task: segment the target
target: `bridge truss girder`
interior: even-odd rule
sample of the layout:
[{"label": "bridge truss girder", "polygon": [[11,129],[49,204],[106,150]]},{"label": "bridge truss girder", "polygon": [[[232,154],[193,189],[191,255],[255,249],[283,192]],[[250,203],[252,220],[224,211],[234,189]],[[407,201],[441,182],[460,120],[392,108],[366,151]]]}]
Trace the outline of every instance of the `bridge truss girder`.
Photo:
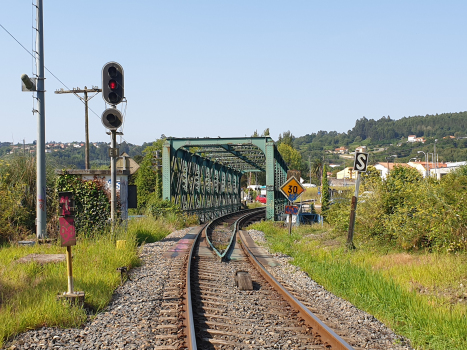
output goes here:
[{"label": "bridge truss girder", "polygon": [[170,200],[179,205],[185,212],[197,215],[203,223],[214,218],[241,209],[241,197],[240,180],[242,175],[249,172],[266,171],[266,184],[267,198],[266,218],[270,220],[277,219],[278,214],[283,211],[287,201],[278,188],[286,181],[287,167],[270,137],[259,137],[257,138],[201,139],[197,138],[181,139],[171,138],[167,139],[163,147],[162,157],[163,171],[163,198]]}]

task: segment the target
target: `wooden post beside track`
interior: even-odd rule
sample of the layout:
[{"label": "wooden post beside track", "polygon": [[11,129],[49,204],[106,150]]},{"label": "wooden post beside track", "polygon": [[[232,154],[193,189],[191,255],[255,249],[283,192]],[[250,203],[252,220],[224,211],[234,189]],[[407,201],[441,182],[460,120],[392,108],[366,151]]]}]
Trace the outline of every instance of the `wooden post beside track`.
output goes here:
[{"label": "wooden post beside track", "polygon": [[347,247],[350,249],[356,249],[353,243],[354,229],[355,225],[356,213],[358,198],[361,176],[361,172],[366,172],[368,160],[368,153],[359,152],[355,152],[354,171],[357,171],[357,177],[355,187],[355,192],[352,198],[351,203],[351,209],[349,221],[349,225],[347,243]]}]

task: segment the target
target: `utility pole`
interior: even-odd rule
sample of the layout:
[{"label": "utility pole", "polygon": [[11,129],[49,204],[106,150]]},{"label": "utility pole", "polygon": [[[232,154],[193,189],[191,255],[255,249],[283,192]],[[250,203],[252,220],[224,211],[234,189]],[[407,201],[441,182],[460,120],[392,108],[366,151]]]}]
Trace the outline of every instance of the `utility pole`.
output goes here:
[{"label": "utility pole", "polygon": [[[103,91],[94,85],[90,90],[85,85],[84,89],[76,88],[72,90],[66,90],[60,89],[55,91],[55,94],[73,93],[82,101],[84,102],[85,106],[85,169],[88,170],[90,169],[89,150],[89,141],[88,118],[88,101],[98,94],[98,93]],[[95,92],[95,94],[88,98],[88,92]],[[84,93],[84,98],[80,97],[77,93]]]},{"label": "utility pole", "polygon": [[311,174],[312,170],[311,163],[311,154],[309,157],[309,169],[310,167],[309,172],[309,182],[311,185]]},{"label": "utility pole", "polygon": [[47,235],[46,228],[46,180],[45,157],[45,106],[44,61],[43,4],[43,0],[37,0],[36,29],[36,54],[37,76],[37,88],[36,92],[37,104],[37,108],[36,113],[38,114],[37,123],[38,131],[36,149],[36,165],[37,169],[36,190],[36,233],[38,239],[45,239]]},{"label": "utility pole", "polygon": [[33,110],[33,113],[37,113],[37,132],[36,155],[36,218],[35,222],[36,226],[36,234],[38,240],[45,239],[47,234],[46,229],[46,182],[45,159],[45,113],[44,54],[43,31],[43,0],[37,0],[36,9],[36,47],[35,54],[37,71],[36,78],[29,78],[26,74],[22,74],[21,78],[22,82],[22,91],[36,91],[36,109]]}]

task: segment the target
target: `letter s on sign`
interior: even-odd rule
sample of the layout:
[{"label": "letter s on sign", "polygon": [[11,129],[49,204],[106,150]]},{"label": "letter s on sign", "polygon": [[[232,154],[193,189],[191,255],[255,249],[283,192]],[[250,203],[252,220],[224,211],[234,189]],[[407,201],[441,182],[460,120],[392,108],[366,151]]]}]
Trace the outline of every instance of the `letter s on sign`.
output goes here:
[{"label": "letter s on sign", "polygon": [[363,153],[359,154],[358,154],[356,158],[356,164],[355,166],[358,171],[365,171],[366,167],[367,157],[367,155]]}]

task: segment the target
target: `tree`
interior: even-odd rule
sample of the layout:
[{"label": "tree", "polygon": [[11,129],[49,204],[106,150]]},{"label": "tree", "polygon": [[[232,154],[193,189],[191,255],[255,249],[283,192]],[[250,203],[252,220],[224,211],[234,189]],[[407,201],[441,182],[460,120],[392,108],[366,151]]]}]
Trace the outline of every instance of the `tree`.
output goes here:
[{"label": "tree", "polygon": [[381,185],[382,181],[380,173],[374,166],[371,165],[367,167],[367,172],[362,175],[362,185],[366,191],[374,191],[377,187]]},{"label": "tree", "polygon": [[162,181],[160,171],[155,163],[155,157],[156,151],[161,151],[163,140],[160,139],[149,146],[143,151],[144,156],[137,173],[135,182],[138,189],[138,209],[141,210],[146,206],[151,199],[160,200],[162,196]]},{"label": "tree", "polygon": [[329,202],[330,198],[329,185],[327,177],[327,168],[325,164],[323,167],[323,178],[321,204],[321,213],[324,214],[329,208]]},{"label": "tree", "polygon": [[287,131],[282,134],[283,135],[279,134],[277,145],[284,144],[288,145],[291,147],[293,147],[293,142],[295,138],[290,131]]},{"label": "tree", "polygon": [[317,178],[318,178],[319,182],[321,182],[321,176],[323,172],[323,159],[321,158],[317,158],[311,163],[310,168],[311,166],[311,175]]},{"label": "tree", "polygon": [[301,170],[302,161],[302,157],[299,151],[296,150],[291,146],[287,144],[283,143],[282,143],[277,147],[279,152],[289,168],[295,170]]}]

